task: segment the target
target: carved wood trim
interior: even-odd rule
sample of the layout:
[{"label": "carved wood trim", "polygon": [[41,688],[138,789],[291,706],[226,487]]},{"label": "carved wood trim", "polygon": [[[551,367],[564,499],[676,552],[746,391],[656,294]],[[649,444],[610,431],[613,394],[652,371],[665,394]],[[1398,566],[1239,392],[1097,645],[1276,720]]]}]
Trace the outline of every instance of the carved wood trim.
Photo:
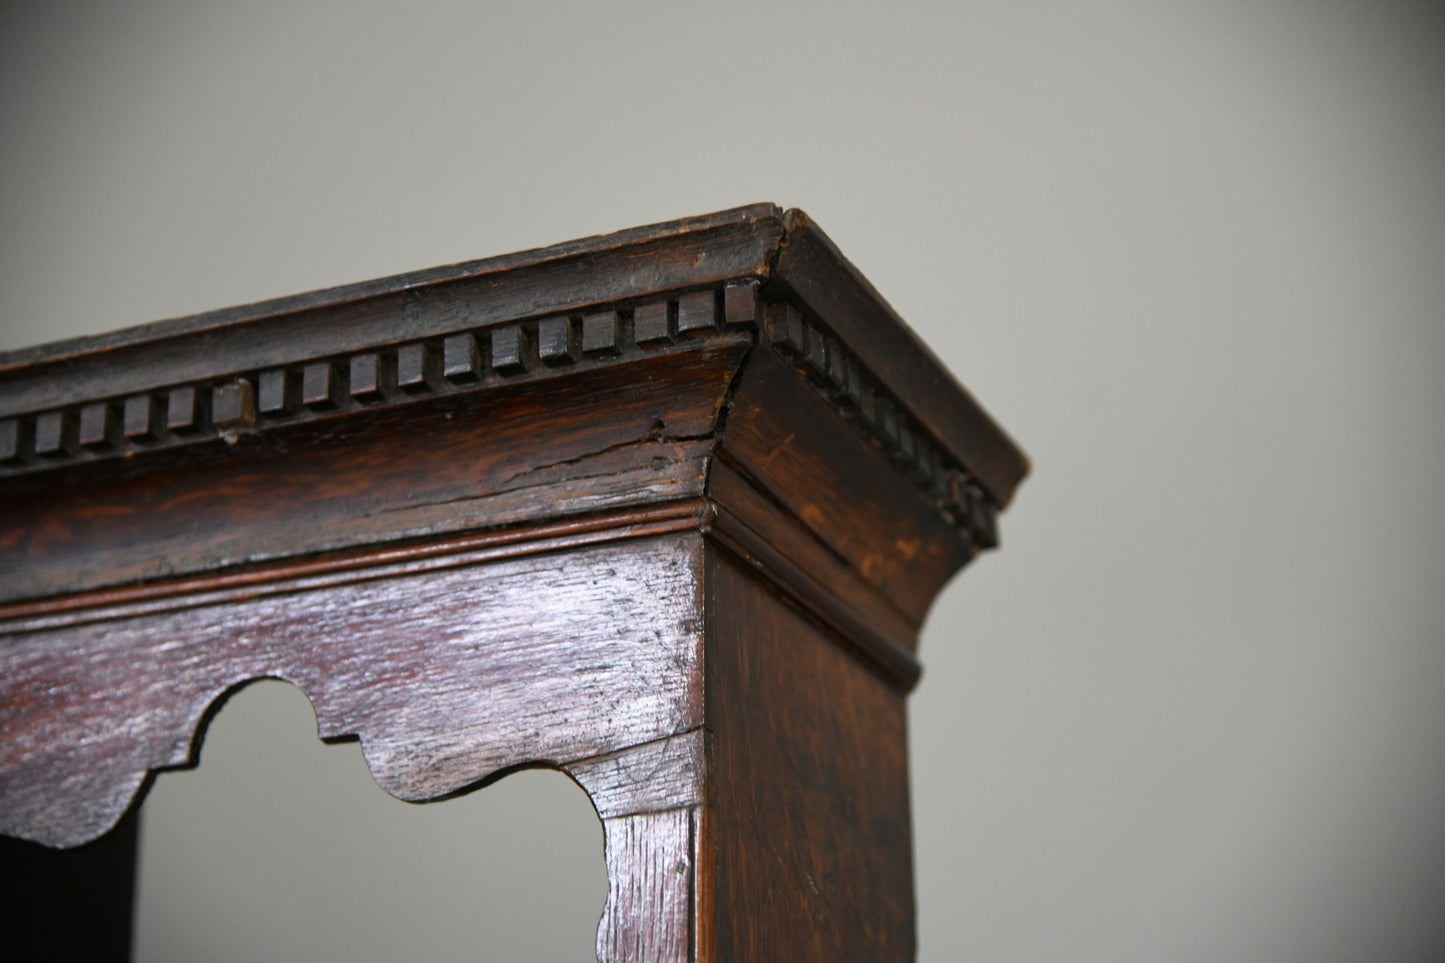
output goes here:
[{"label": "carved wood trim", "polygon": [[[168,386],[129,396],[79,400],[59,409],[19,414],[0,420],[0,477],[53,470],[66,464],[136,456],[180,446],[219,441],[234,444],[240,436],[278,427],[415,403],[434,397],[565,375],[604,364],[624,363],[673,347],[681,339],[703,338],[752,328],[763,311],[756,282],[742,278],[714,289],[685,291],[642,304],[621,303],[391,345],[329,358],[295,360],[258,371],[235,371],[198,383]],[[766,305],[767,342],[830,398],[847,424],[884,450],[897,469],[914,483],[981,548],[996,547],[996,504],[969,473],[946,455],[904,406],[880,387],[877,377],[821,323],[787,300]]]},{"label": "carved wood trim", "polygon": [[853,353],[864,360],[885,389],[959,462],[998,506],[1006,507],[1028,468],[1028,458],[961,386],[883,297],[805,212],[793,208],[782,215],[786,233],[769,275],[770,281],[787,293],[815,317],[827,319],[834,335]]},{"label": "carved wood trim", "polygon": [[237,602],[267,596],[407,575],[576,548],[602,543],[698,529],[709,509],[700,499],[648,508],[624,510],[525,527],[489,530],[443,540],[394,545],[209,575],[142,584],[0,606],[0,636],[139,616],[198,606]]},{"label": "carved wood trim", "polygon": [[[624,363],[674,347],[680,340],[703,338],[752,328],[762,312],[757,282],[742,278],[716,288],[684,291],[641,304],[619,303],[396,344],[325,358],[298,359],[262,370],[229,372],[198,383],[166,386],[127,396],[78,400],[58,409],[16,414],[0,421],[0,479],[110,458],[130,458],[175,447],[219,441],[234,444],[240,436],[264,430],[420,402],[430,398],[565,375],[606,364]],[[898,470],[920,487],[982,549],[996,546],[996,504],[962,467],[942,454],[939,446],[854,354],[823,325],[786,300],[767,304],[767,340],[831,399],[846,422],[884,450]]]},{"label": "carved wood trim", "polygon": [[733,279],[765,277],[784,232],[781,210],[771,203],[755,205],[562,243],[543,248],[352,284],[0,354],[0,377],[7,389],[0,397],[0,418],[64,407],[77,401],[126,396],[175,385],[216,381],[236,372],[265,370],[325,358],[574,311],[587,312],[611,303],[653,300],[670,292],[712,287]]},{"label": "carved wood trim", "polygon": [[597,940],[602,961],[899,958],[913,952],[904,697],[918,677],[917,628],[942,583],[997,538],[993,520],[1028,467],[1023,455],[804,214],[757,206],[0,356],[0,828],[1,832],[68,847],[106,832],[160,770],[191,765],[206,719],[234,688],[262,676],[290,680],[312,701],[321,739],[357,737],[371,774],[393,796],[423,802],[466,791],[521,766],[559,767],[586,789],[605,825],[610,894]]},{"label": "carved wood trim", "polygon": [[[761,314],[758,292],[792,309],[769,319],[770,341],[802,362],[887,448],[903,469],[927,484],[941,472],[941,506],[958,512],[976,537],[987,524],[970,502],[1005,504],[1027,463],[1011,442],[939,366],[871,287],[803,213],[758,205],[528,252],[323,291],[0,356],[0,477],[244,434],[444,393],[524,381],[668,346],[673,341],[756,324]],[[933,392],[921,395],[913,377],[926,373]]]},{"label": "carved wood trim", "polygon": [[713,467],[713,489],[724,501],[715,504],[708,526],[709,535],[718,543],[778,586],[788,598],[833,630],[872,669],[901,691],[911,691],[922,671],[914,654],[918,628],[874,589],[858,578],[845,563],[834,557],[803,528],[756,494],[751,485],[722,463]]},{"label": "carved wood trim", "polygon": [[6,659],[5,697],[0,706],[0,832],[56,846],[75,846],[102,835],[133,804],[152,771],[194,764],[197,733],[216,701],[246,681],[270,677],[292,682],[312,701],[322,739],[357,736],[375,780],[396,797],[417,802],[451,795],[519,765],[578,763],[577,779],[597,792],[607,813],[644,808],[607,780],[619,767],[596,757],[656,742],[633,757],[695,771],[696,739],[657,743],[701,727],[701,537],[684,531],[465,565],[391,572],[384,578],[301,581],[276,594],[245,594],[206,604],[22,632],[9,625],[0,640]]},{"label": "carved wood trim", "polygon": [[[267,368],[229,371],[195,382],[162,386],[131,395],[75,399],[61,407],[35,412],[18,412],[0,421],[0,478],[55,470],[60,467],[114,458],[132,458],[167,449],[219,441],[234,445],[241,436],[276,428],[406,406],[434,398],[571,375],[605,365],[622,364],[687,346],[685,342],[731,333],[725,323],[723,287],[675,292],[651,301],[615,303],[392,344],[377,345],[360,352],[290,359]],[[736,318],[729,325],[752,324],[752,319]]]},{"label": "carved wood trim", "polygon": [[844,423],[884,451],[896,470],[909,479],[947,517],[954,522],[977,549],[997,547],[996,516],[1000,506],[979,481],[951,457],[899,400],[882,387],[877,377],[823,322],[805,313],[795,302],[785,300],[769,303],[766,313],[767,342],[796,367],[834,406]]}]

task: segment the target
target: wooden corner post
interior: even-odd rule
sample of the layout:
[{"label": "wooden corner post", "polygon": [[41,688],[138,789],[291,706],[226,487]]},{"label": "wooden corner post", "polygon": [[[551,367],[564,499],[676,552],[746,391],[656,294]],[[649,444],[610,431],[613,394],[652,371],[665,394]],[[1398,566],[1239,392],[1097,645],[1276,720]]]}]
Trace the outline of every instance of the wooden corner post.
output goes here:
[{"label": "wooden corner post", "polygon": [[[106,835],[137,805],[155,771],[194,763],[197,728],[217,699],[255,677],[286,678],[310,697],[323,737],[357,735],[377,782],[402,800],[438,800],[521,764],[565,769],[587,791],[604,823],[610,889],[597,940],[601,961],[910,960],[915,939],[903,700],[918,678],[917,630],[935,593],[975,552],[995,545],[995,519],[1027,469],[1022,454],[803,213],[759,205],[536,250],[0,355],[0,833],[23,840],[6,880],[28,879],[52,848],[82,847]],[[128,924],[95,932],[93,946],[124,949]]]}]

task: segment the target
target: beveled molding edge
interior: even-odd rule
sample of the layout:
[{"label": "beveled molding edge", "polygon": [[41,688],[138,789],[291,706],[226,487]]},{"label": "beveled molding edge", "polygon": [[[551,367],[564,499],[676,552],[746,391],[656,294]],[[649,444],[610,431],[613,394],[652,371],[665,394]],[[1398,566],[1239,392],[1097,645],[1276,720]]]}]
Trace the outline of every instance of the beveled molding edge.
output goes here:
[{"label": "beveled molding edge", "polygon": [[538,317],[516,319],[452,333],[313,358],[120,396],[79,400],[60,407],[0,419],[0,479],[219,440],[233,444],[243,435],[458,393],[484,390],[664,353],[685,343],[755,329],[761,315],[757,280],[744,279],[698,289],[676,291],[638,301],[626,300]]},{"label": "beveled molding edge", "polygon": [[531,556],[613,542],[691,532],[708,535],[763,572],[789,597],[838,632],[846,644],[894,686],[906,693],[916,685],[922,670],[915,656],[903,642],[871,624],[853,602],[807,573],[807,562],[790,559],[737,514],[709,499],[692,499],[640,509],[632,509],[515,528],[486,531],[411,544],[387,546],[264,565],[239,571],[196,575],[0,606],[0,636],[10,637],[149,616],[198,607],[220,605]]},{"label": "beveled molding edge", "polygon": [[818,318],[809,316],[791,300],[769,301],[764,308],[764,331],[767,342],[814,385],[852,427],[884,452],[896,469],[918,488],[968,539],[975,551],[998,546],[997,515],[1001,508],[978,480],[960,464],[944,454],[944,450],[898,400],[891,396],[862,362]]},{"label": "beveled molding edge", "polygon": [[766,332],[762,341],[783,356],[829,400],[845,421],[875,445],[978,550],[997,546],[997,504],[976,478],[954,460],[827,326],[788,299],[770,300],[759,280],[748,278],[638,301],[625,301],[542,317],[518,319],[458,332],[165,387],[121,397],[103,397],[0,420],[0,480],[208,442],[236,443],[242,436],[298,424],[390,408],[437,397],[513,385],[676,350],[709,338]]},{"label": "beveled molding edge", "polygon": [[806,562],[793,559],[773,545],[741,516],[723,506],[715,504],[706,523],[705,533],[748,566],[765,576],[775,588],[805,612],[819,620],[836,634],[844,649],[862,660],[865,665],[892,687],[906,695],[915,688],[922,674],[922,667],[915,654],[902,642],[873,626],[865,613],[861,612],[853,599],[832,590],[810,572]]},{"label": "beveled molding edge", "polygon": [[210,605],[216,605],[504,560],[630,539],[643,538],[699,530],[711,512],[705,500],[689,499],[642,508],[631,508],[537,524],[485,530],[436,539],[375,546],[286,561],[274,561],[243,569],[185,576],[0,605],[0,635],[25,634]]}]

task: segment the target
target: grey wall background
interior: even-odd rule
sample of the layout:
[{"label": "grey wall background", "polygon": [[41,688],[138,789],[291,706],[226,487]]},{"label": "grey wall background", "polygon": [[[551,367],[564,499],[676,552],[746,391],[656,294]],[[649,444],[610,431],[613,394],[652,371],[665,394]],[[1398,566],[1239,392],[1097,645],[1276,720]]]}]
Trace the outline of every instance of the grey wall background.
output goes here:
[{"label": "grey wall background", "polygon": [[[1032,454],[1037,469],[1003,523],[1004,551],[984,558],[944,592],[923,636],[926,676],[911,707],[922,960],[1275,961],[1436,960],[1445,944],[1445,516],[1438,499],[1445,463],[1445,23],[1431,5],[1290,3],[803,4],[147,3],[8,3],[0,14],[0,347],[13,347],[767,199],[806,208]],[[246,689],[216,720],[198,771],[163,776],[147,806],[138,941],[141,960],[297,959],[586,958],[604,891],[599,829],[583,795],[558,774],[526,773],[446,805],[408,808],[375,789],[354,746],[320,746],[305,698],[283,685]]]}]

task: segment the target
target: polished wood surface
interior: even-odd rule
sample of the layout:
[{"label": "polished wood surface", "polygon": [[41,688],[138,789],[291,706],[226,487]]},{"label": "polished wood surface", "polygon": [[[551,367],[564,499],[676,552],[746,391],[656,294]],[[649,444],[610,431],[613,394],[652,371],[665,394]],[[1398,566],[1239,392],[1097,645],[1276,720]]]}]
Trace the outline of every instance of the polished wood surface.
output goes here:
[{"label": "polished wood surface", "polygon": [[400,799],[432,800],[475,787],[520,764],[560,767],[584,786],[604,822],[610,887],[597,941],[600,960],[911,959],[915,944],[903,700],[918,678],[917,629],[942,583],[997,539],[995,519],[1028,467],[1023,455],[804,214],[757,206],[0,356],[0,832],[53,847],[87,846],[135,808],[156,770],[192,764],[208,718],[235,688],[260,676],[289,679],[311,698],[323,738],[357,737],[377,782]]},{"label": "polished wood surface", "polygon": [[913,888],[903,693],[836,644],[834,634],[796,608],[742,559],[723,549],[709,556],[710,642],[707,681],[710,751],[708,811],[713,825],[703,858],[712,860],[709,941],[699,958],[714,960],[764,960],[787,948],[786,958],[805,960],[906,960],[914,956]]}]

